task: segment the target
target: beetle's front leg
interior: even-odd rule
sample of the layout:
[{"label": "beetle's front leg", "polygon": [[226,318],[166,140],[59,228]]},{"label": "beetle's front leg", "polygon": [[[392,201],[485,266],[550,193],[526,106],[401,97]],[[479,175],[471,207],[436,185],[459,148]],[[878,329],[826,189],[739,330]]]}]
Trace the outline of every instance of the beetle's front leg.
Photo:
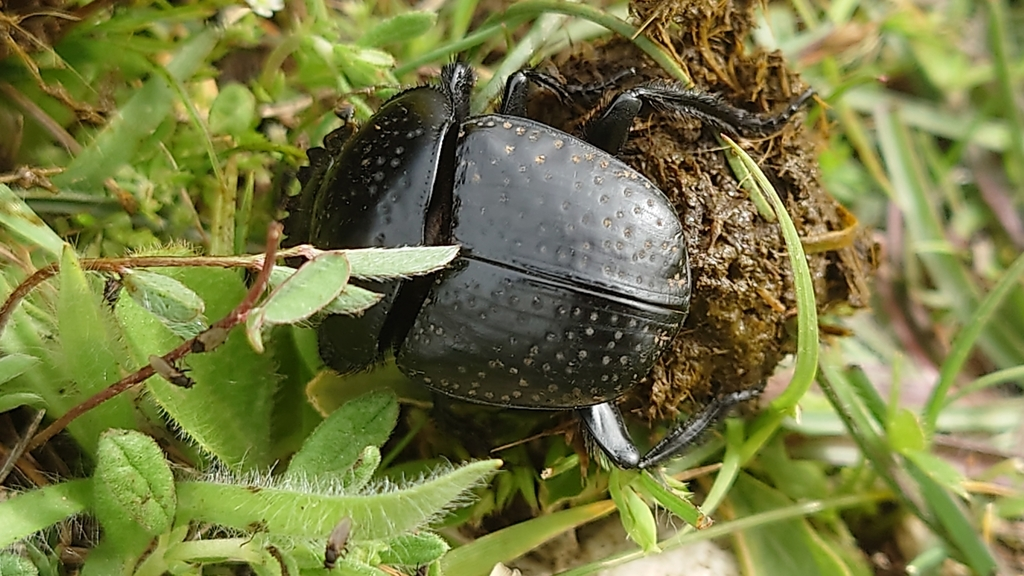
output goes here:
[{"label": "beetle's front leg", "polygon": [[612,401],[599,404],[576,409],[576,411],[587,431],[598,446],[613,463],[623,469],[636,469],[641,461],[641,455],[629,435],[624,423],[620,412]]},{"label": "beetle's front leg", "polygon": [[651,467],[678,454],[691,445],[730,408],[738,404],[758,397],[762,393],[763,387],[735,392],[713,399],[683,423],[674,428],[646,454],[639,461],[637,467],[642,469]]},{"label": "beetle's front leg", "polygon": [[522,117],[527,117],[527,106],[528,88],[531,83],[549,90],[557,95],[563,104],[570,102],[574,96],[587,94],[602,91],[621,82],[625,77],[635,74],[635,69],[631,68],[619,72],[610,79],[591,84],[579,85],[566,83],[554,76],[533,70],[521,70],[510,75],[506,82],[499,110],[499,114]]},{"label": "beetle's front leg", "polygon": [[342,120],[343,124],[325,136],[323,147],[312,147],[307,150],[309,165],[298,168],[297,177],[301,186],[300,192],[296,195],[285,199],[285,209],[289,212],[284,221],[287,238],[284,243],[285,246],[295,246],[310,241],[310,228],[313,205],[320,187],[322,177],[330,165],[332,157],[337,157],[345,143],[355,134],[359,126],[353,121],[354,109],[350,106],[345,106],[335,111],[336,116]]},{"label": "beetle's front leg", "polygon": [[585,128],[587,141],[612,154],[618,154],[626,140],[633,121],[645,104],[657,110],[671,112],[696,118],[722,132],[733,135],[753,136],[769,134],[778,130],[809,99],[814,95],[814,91],[809,89],[796,98],[781,112],[775,115],[758,114],[732,106],[719,95],[683,88],[676,84],[664,82],[652,82],[626,91],[616,97],[601,116]]}]

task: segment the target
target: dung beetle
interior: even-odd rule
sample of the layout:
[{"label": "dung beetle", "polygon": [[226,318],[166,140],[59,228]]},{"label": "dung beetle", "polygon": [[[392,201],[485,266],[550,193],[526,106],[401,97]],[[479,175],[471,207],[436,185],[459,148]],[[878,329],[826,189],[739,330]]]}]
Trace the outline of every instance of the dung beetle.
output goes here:
[{"label": "dung beetle", "polygon": [[382,302],[359,317],[328,316],[318,328],[321,352],[328,365],[343,373],[365,369],[393,351],[400,371],[435,391],[466,401],[518,409],[575,410],[591,437],[612,462],[623,468],[647,468],[680,452],[729,407],[758,395],[749,389],[715,398],[643,456],[630,438],[614,401],[650,371],[686,319],[690,296],[690,272],[681,222],[667,196],[645,177],[616,157],[642,108],[694,117],[718,131],[736,135],[760,135],[778,130],[813,93],[805,91],[777,116],[762,116],[729,105],[720,97],[656,80],[621,92],[577,137],[526,117],[527,91],[531,82],[568,98],[571,87],[536,71],[521,71],[508,78],[498,114],[472,116],[469,109],[475,74],[466,63],[444,65],[438,84],[415,87],[390,98],[358,131],[350,122],[327,136],[323,147],[308,150],[310,165],[299,170],[301,191],[291,234],[324,249],[459,244],[463,249],[452,267],[431,277],[363,285],[385,295]]}]

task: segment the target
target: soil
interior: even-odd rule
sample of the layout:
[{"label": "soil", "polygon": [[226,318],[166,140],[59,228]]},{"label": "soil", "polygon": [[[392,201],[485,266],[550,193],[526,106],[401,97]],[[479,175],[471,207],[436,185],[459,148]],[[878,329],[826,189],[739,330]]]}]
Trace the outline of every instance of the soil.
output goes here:
[{"label": "soil", "polygon": [[[795,300],[790,263],[778,223],[763,219],[732,172],[714,134],[701,129],[699,121],[665,113],[641,114],[622,153],[624,160],[654,181],[673,201],[684,224],[693,280],[690,314],[671,351],[665,353],[649,376],[636,389],[627,406],[651,419],[674,418],[679,408],[724,392],[761,387],[783,358],[795,350]],[[744,43],[751,26],[751,3],[743,1],[710,3],[699,0],[690,2],[635,2],[631,7],[639,22],[648,22],[644,33],[674,54],[699,89],[721,94],[733,105],[758,113],[777,113],[808,87],[783,61],[781,54],[747,50]],[[741,143],[775,186],[806,245],[824,245],[816,240],[838,236],[845,240],[808,256],[819,313],[868,305],[867,275],[871,273],[871,245],[852,217],[823,187],[816,159],[821,134],[804,127],[801,113],[774,136]],[[553,95],[538,91],[531,103],[530,116],[578,135],[590,114],[579,112],[602,109],[622,89],[669,76],[628,39],[617,37],[596,45],[578,45],[540,68],[576,85],[597,84],[626,74],[613,89],[604,90],[597,102],[580,101],[561,106]]]}]

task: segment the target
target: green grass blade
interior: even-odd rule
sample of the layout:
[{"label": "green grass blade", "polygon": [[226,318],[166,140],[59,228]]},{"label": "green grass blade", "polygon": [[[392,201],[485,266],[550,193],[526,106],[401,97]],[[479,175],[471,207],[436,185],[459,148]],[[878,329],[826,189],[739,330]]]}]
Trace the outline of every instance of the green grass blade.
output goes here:
[{"label": "green grass blade", "polygon": [[985,297],[969,320],[961,329],[955,338],[949,353],[942,364],[938,382],[933,389],[924,409],[924,422],[927,430],[933,433],[940,412],[949,402],[949,392],[957,377],[961,372],[976,342],[989,322],[1012,290],[1018,286],[1021,278],[1024,274],[1024,254],[1017,257],[999,281]]},{"label": "green grass blade", "polygon": [[611,501],[601,501],[538,517],[489,534],[466,545],[450,551],[440,562],[444,573],[463,576],[486,576],[497,562],[507,562],[539,546],[555,536],[573,528],[602,517],[612,512],[615,508]]},{"label": "green grass blade", "polygon": [[[932,281],[946,297],[947,302],[962,322],[968,322],[976,310],[980,291],[960,261],[955,257],[937,213],[926,191],[932,188],[922,173],[919,159],[915,153],[908,130],[897,113],[880,107],[875,113],[880,145],[893,186],[894,198],[906,221],[911,248],[926,267]],[[1024,364],[1024,326],[1019,331],[1008,325],[1009,320],[1001,319],[984,329],[979,339],[979,344],[986,354],[1002,367]]]}]

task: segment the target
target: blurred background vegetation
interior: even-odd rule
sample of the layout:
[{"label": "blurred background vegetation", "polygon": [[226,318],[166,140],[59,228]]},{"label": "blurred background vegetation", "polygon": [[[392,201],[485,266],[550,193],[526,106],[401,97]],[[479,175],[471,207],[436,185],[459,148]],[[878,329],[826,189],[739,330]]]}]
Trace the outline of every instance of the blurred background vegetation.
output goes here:
[{"label": "blurred background vegetation", "polygon": [[[1020,472],[1024,369],[1024,52],[1024,8],[1004,0],[915,2],[855,0],[746,3],[710,8],[703,2],[574,3],[559,1],[353,1],[151,2],[23,0],[0,3],[0,290],[6,299],[31,273],[59,260],[62,273],[37,287],[0,334],[0,499],[0,574],[239,573],[243,564],[259,574],[320,573],[324,545],[341,512],[303,527],[259,522],[296,508],[319,487],[274,484],[272,466],[300,450],[312,461],[346,444],[336,466],[303,463],[305,475],[325,475],[359,498],[387,497],[385,479],[420,478],[422,491],[375,505],[393,515],[413,501],[424,513],[386,530],[355,526],[343,574],[413,573],[484,574],[562,533],[620,508],[627,532],[646,552],[712,538],[733,550],[744,574],[1024,574],[1024,478]],[[196,332],[155,322],[131,304],[101,305],[105,275],[72,273],[91,258],[199,254],[225,256],[260,253],[310,148],[341,123],[333,111],[346,102],[360,122],[399,88],[427,81],[457,55],[480,73],[474,109],[488,109],[509,72],[635,33],[663,47],[696,13],[707,18],[706,40],[734,25],[722,15],[749,17],[753,28],[736,51],[777,51],[821,99],[807,132],[817,151],[821,184],[853,214],[877,251],[869,308],[821,317],[822,338],[799,343],[802,359],[817,364],[815,384],[794,409],[774,404],[749,426],[739,417],[671,468],[715,520],[715,527],[656,538],[647,503],[655,501],[697,525],[708,523],[680,504],[681,484],[583,466],[563,433],[498,453],[508,465],[484,487],[493,470],[436,468],[439,429],[428,410],[430,399],[389,367],[355,382],[320,373],[310,329],[276,328],[260,356],[237,333],[216,353],[188,357],[195,397],[160,382],[102,405],[45,446],[24,450],[36,429]],[[135,466],[151,487],[171,482],[160,497],[169,518],[126,514],[145,528],[141,541],[110,545],[111,535],[131,533],[97,489],[72,479],[118,477],[112,455],[123,452],[154,467]],[[178,286],[185,285],[204,302],[197,326],[222,317],[242,300],[247,286],[234,270],[174,271],[168,302],[183,306]],[[226,520],[187,511],[223,497],[213,486],[284,486],[286,505],[244,500],[253,516]],[[769,381],[767,400],[778,399],[793,377],[809,387],[812,376],[790,357]],[[314,442],[323,415],[350,399],[349,420],[376,406],[363,424],[333,424]],[[629,549],[606,562],[584,561],[570,573],[587,574],[643,554]],[[485,415],[487,425],[519,436],[518,413]],[[469,447],[445,445],[441,453],[454,460],[483,456]],[[384,386],[397,391],[402,411],[391,401],[360,393]],[[359,506],[331,492],[324,509],[353,510]],[[145,432],[126,441],[102,432],[111,427]],[[435,541],[414,532],[429,525],[445,538]],[[162,291],[139,279],[128,292]]]}]

